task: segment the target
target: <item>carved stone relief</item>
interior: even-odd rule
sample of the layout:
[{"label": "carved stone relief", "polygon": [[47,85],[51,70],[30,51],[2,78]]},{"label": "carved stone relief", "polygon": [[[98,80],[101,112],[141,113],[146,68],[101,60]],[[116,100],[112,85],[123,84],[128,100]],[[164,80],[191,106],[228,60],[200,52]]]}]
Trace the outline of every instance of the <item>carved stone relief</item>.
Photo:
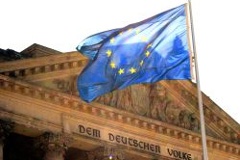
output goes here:
[{"label": "carved stone relief", "polygon": [[195,114],[194,113],[190,113],[190,112],[186,110],[182,110],[179,115],[179,120],[180,124],[179,125],[184,128],[189,129],[193,131],[194,131],[198,132],[200,127],[199,121],[198,120]]},{"label": "carved stone relief", "polygon": [[[167,121],[166,110],[169,105],[171,102],[168,98],[166,89],[162,86],[156,83],[157,84],[150,85],[150,92],[149,96],[150,102],[149,106],[150,108],[150,117],[156,119],[166,122]],[[170,119],[170,116],[169,117]]]},{"label": "carved stone relief", "polygon": [[155,119],[172,124],[197,132],[200,130],[199,121],[194,113],[189,112],[183,104],[173,97],[167,89],[160,83],[155,83],[153,84],[143,84],[133,85],[121,90],[114,91],[108,94],[102,96],[96,99],[97,102],[130,112],[139,115],[144,116]]},{"label": "carved stone relief", "polygon": [[70,80],[66,79],[68,80],[62,79],[54,79],[52,83],[56,85],[56,88],[64,92],[68,92],[72,90],[73,86],[73,84],[74,82]]},{"label": "carved stone relief", "polygon": [[77,76],[70,76],[72,77],[67,77],[63,79],[64,78],[58,79],[54,79],[51,81],[47,81],[37,82],[41,84],[40,85],[44,86],[48,88],[54,89],[62,92],[74,95],[75,95],[79,94],[77,92],[77,86],[76,82]]},{"label": "carved stone relief", "polygon": [[149,93],[149,89],[144,85],[133,85],[135,86],[128,87],[122,90],[114,91],[108,94],[101,96],[95,100],[98,102],[104,104],[124,110],[128,111],[132,113],[135,113],[139,115],[148,116],[149,114],[149,107],[148,109],[149,103],[149,99],[147,95]]}]

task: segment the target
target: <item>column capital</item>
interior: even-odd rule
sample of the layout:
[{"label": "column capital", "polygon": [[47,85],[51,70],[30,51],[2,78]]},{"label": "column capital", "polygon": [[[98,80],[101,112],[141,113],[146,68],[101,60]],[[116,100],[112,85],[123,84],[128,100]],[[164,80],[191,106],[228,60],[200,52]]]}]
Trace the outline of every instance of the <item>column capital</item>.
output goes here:
[{"label": "column capital", "polygon": [[37,142],[38,141],[36,144],[40,146],[39,147],[45,151],[57,151],[61,152],[62,150],[66,150],[71,142],[72,140],[73,139],[69,135],[61,133],[59,133],[45,132],[45,133],[37,138]]},{"label": "column capital", "polygon": [[88,152],[88,159],[91,160],[97,160],[95,159],[104,160],[115,159],[120,160],[124,160],[124,153],[123,149],[119,146],[110,146],[106,145],[102,147],[100,147],[92,151]]}]

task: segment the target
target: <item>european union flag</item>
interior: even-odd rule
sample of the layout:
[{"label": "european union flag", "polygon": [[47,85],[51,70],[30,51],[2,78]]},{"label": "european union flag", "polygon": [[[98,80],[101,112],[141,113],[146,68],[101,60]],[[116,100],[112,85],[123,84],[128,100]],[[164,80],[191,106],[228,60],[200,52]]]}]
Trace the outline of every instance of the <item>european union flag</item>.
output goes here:
[{"label": "european union flag", "polygon": [[187,28],[185,10],[185,5],[181,5],[181,6],[174,8],[137,23],[131,24],[123,28],[115,29],[95,34],[85,39],[81,44],[77,46],[77,50],[89,58],[89,63],[81,73],[78,78],[78,88],[80,96],[84,101],[90,102],[99,96],[117,89],[122,89],[132,84],[145,83],[152,83],[161,80],[191,79],[190,68],[190,60],[187,36]]}]

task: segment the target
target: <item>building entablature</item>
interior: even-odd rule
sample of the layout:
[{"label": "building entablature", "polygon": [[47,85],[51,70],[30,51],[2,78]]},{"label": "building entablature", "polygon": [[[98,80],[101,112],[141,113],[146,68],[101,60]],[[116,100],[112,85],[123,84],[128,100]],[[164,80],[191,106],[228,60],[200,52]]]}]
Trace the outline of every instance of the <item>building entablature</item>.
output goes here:
[{"label": "building entablature", "polygon": [[[134,114],[98,103],[94,102],[90,103],[86,103],[80,100],[77,96],[67,94],[38,86],[19,80],[17,80],[0,74],[0,96],[1,118],[10,118],[18,120],[14,123],[23,123],[21,125],[32,128],[36,128],[40,131],[63,132],[73,135],[73,137],[78,138],[82,136],[92,138],[95,140],[106,141],[139,150],[144,150],[150,153],[168,155],[175,149],[182,153],[187,153],[187,151],[191,150],[193,155],[197,157],[201,154],[201,135],[186,129],[169,124],[156,120]],[[231,143],[210,137],[207,138],[208,149],[224,157],[231,157],[237,159],[240,155],[240,149],[239,145]]]},{"label": "building entablature", "polygon": [[[76,88],[76,78],[86,64],[87,63],[87,59],[76,52],[69,52],[71,53],[66,53],[46,56],[44,57],[33,58],[15,61],[0,63],[0,74],[12,77],[33,83],[42,83],[39,85],[45,85],[46,81],[53,81],[49,86],[49,82],[47,82],[47,87],[51,86],[50,88],[67,93],[75,95],[78,95]],[[206,122],[208,128],[211,128],[213,134],[224,140],[233,141],[231,142],[239,144],[239,134],[240,130],[239,125],[235,122],[223,111],[213,102],[207,96],[203,94],[204,107],[205,117]],[[195,118],[199,119],[197,99],[196,95],[197,91],[193,83],[186,81],[160,81],[161,85],[171,92],[171,96],[177,99],[186,106],[186,111],[198,114],[194,114]],[[70,77],[66,80],[64,80],[64,77]]]}]

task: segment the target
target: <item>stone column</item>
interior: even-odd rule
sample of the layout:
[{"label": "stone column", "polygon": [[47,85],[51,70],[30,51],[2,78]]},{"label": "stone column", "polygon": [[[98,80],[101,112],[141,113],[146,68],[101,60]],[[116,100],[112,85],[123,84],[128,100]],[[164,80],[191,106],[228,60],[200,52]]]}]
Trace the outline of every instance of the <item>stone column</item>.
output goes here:
[{"label": "stone column", "polygon": [[111,146],[105,145],[104,147],[100,147],[92,151],[88,152],[88,159],[91,160],[124,160],[126,158],[124,154],[124,152],[121,148],[120,146]]},{"label": "stone column", "polygon": [[9,121],[5,121],[0,119],[0,160],[3,160],[3,152],[4,142],[7,137],[7,135],[8,137],[13,128],[14,124],[14,123]]},{"label": "stone column", "polygon": [[104,156],[104,147],[100,147],[96,149],[87,153],[88,155],[88,160],[104,160],[105,156],[104,158],[105,154]]},{"label": "stone column", "polygon": [[48,133],[45,133],[38,138],[38,142],[37,143],[38,147],[39,147],[44,150],[45,154],[43,160],[64,160],[67,147],[71,141],[71,140],[70,136],[63,134],[60,133],[56,134],[50,132],[46,132]]}]

